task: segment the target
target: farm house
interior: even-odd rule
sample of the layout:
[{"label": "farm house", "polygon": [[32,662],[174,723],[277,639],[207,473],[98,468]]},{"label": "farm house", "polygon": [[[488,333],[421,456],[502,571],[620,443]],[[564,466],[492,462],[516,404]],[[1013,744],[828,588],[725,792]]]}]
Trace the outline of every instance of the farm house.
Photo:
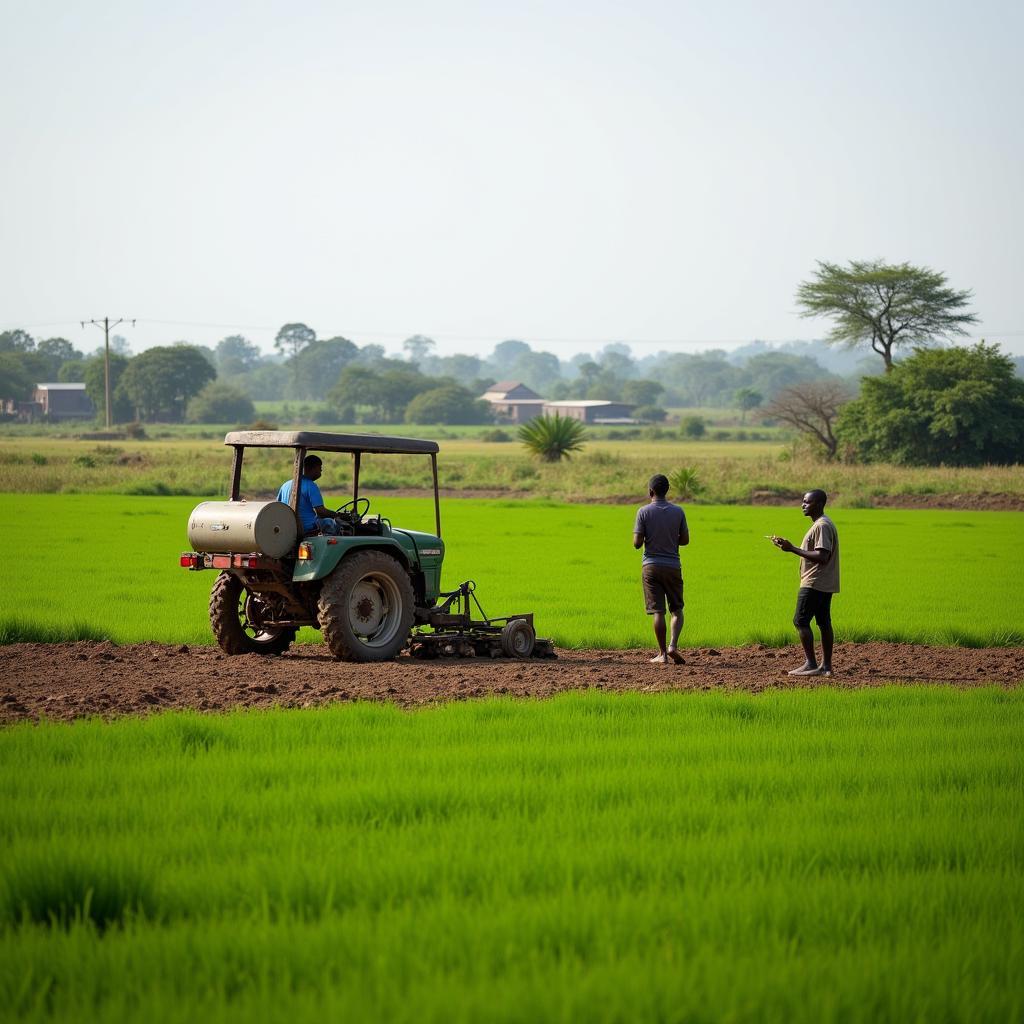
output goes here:
[{"label": "farm house", "polygon": [[515,424],[525,423],[543,414],[545,410],[545,400],[525,384],[513,381],[495,383],[479,398],[490,403],[497,420]]},{"label": "farm house", "polygon": [[633,422],[631,417],[633,406],[626,403],[603,400],[566,400],[545,403],[543,410],[546,415],[556,415],[576,419],[588,424],[629,423]]}]

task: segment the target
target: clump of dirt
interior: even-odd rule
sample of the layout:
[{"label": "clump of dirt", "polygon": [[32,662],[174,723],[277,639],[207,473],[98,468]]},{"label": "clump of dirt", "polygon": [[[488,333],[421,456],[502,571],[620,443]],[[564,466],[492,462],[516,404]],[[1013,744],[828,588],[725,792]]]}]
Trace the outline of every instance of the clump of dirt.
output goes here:
[{"label": "clump of dirt", "polygon": [[762,691],[770,688],[865,687],[894,683],[1015,686],[1024,683],[1024,648],[962,649],[887,643],[839,644],[835,652],[833,678],[787,676],[787,670],[803,662],[799,648],[754,647],[683,650],[683,665],[650,665],[650,651],[560,650],[557,660],[492,660],[488,658],[417,660],[406,655],[380,665],[337,662],[323,645],[299,645],[281,657],[225,656],[217,647],[147,644],[119,647],[109,643],[81,642],[70,644],[16,644],[0,648],[0,724],[43,718],[61,720],[92,716],[112,717],[171,709],[218,711],[239,707],[314,707],[336,702],[360,700],[387,701],[406,707],[501,694],[522,697],[546,697],[569,690],[648,691]]}]

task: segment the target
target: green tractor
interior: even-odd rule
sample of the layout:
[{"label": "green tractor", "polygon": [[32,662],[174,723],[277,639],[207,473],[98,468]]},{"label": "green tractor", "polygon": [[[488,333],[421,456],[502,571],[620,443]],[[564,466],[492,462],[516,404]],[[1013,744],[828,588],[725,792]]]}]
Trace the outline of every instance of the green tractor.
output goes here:
[{"label": "green tractor", "polygon": [[[531,615],[472,618],[470,602],[476,602],[472,580],[449,592],[440,591],[444,546],[441,536],[436,441],[387,436],[258,430],[229,432],[224,441],[234,452],[229,500],[203,502],[190,513],[188,536],[193,550],[181,554],[180,565],[192,571],[219,570],[209,601],[212,632],[225,654],[281,654],[291,645],[300,626],[320,628],[331,652],[340,659],[362,662],[390,660],[408,645],[413,655],[426,658],[442,655],[555,656],[550,640],[536,640]],[[435,507],[435,532],[431,534],[395,527],[381,514],[370,515],[370,501],[359,494],[360,459],[365,455],[425,455],[430,457]],[[336,513],[339,535],[304,534],[297,507],[304,459],[311,452],[347,453],[353,459],[353,495]],[[290,502],[245,500],[240,494],[242,470],[246,448],[291,448],[294,452]]]}]

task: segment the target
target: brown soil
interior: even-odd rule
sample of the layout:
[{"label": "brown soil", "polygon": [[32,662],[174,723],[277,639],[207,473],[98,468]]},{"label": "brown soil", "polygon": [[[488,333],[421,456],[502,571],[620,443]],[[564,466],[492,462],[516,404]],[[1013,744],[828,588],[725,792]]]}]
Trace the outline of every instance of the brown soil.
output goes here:
[{"label": "brown soil", "polygon": [[[1024,511],[1024,495],[1006,493],[980,492],[959,494],[899,494],[875,496],[870,499],[872,508],[969,510],[974,511]],[[791,506],[800,502],[801,493],[780,494],[774,491],[754,491],[751,495],[750,504],[757,505]],[[836,491],[830,495],[830,504],[840,507],[844,504],[843,493]]]},{"label": "brown soil", "polygon": [[565,690],[598,689],[613,691],[717,690],[758,692],[766,689],[829,685],[846,689],[892,683],[1010,686],[1024,684],[1024,648],[966,649],[879,643],[837,645],[835,656],[836,675],[830,679],[789,677],[785,672],[803,661],[798,649],[757,647],[683,650],[685,665],[651,665],[649,651],[560,651],[558,660],[449,659],[423,662],[404,656],[393,662],[373,665],[337,662],[322,645],[301,645],[281,657],[225,656],[216,648],[147,644],[118,647],[108,643],[84,642],[64,645],[20,644],[0,648],[0,724],[44,718],[62,720],[95,715],[106,717],[187,708],[213,712],[238,707],[308,707],[353,700],[389,701],[405,707],[498,694],[543,698]]},{"label": "brown soil", "polygon": [[1024,495],[1005,493],[979,493],[949,494],[891,495],[872,498],[873,507],[912,509],[945,509],[1013,511],[1024,511]]}]

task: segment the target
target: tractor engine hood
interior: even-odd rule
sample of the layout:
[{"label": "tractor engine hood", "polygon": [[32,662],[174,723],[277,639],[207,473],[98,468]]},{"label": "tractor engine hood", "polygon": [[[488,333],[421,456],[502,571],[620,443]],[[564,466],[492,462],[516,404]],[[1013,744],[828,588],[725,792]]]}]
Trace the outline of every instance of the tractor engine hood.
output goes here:
[{"label": "tractor engine hood", "polygon": [[439,562],[443,559],[445,549],[443,541],[435,535],[417,531],[398,528],[392,528],[393,534],[400,534],[409,539],[415,549],[417,558],[421,563],[425,561],[429,564]]}]

